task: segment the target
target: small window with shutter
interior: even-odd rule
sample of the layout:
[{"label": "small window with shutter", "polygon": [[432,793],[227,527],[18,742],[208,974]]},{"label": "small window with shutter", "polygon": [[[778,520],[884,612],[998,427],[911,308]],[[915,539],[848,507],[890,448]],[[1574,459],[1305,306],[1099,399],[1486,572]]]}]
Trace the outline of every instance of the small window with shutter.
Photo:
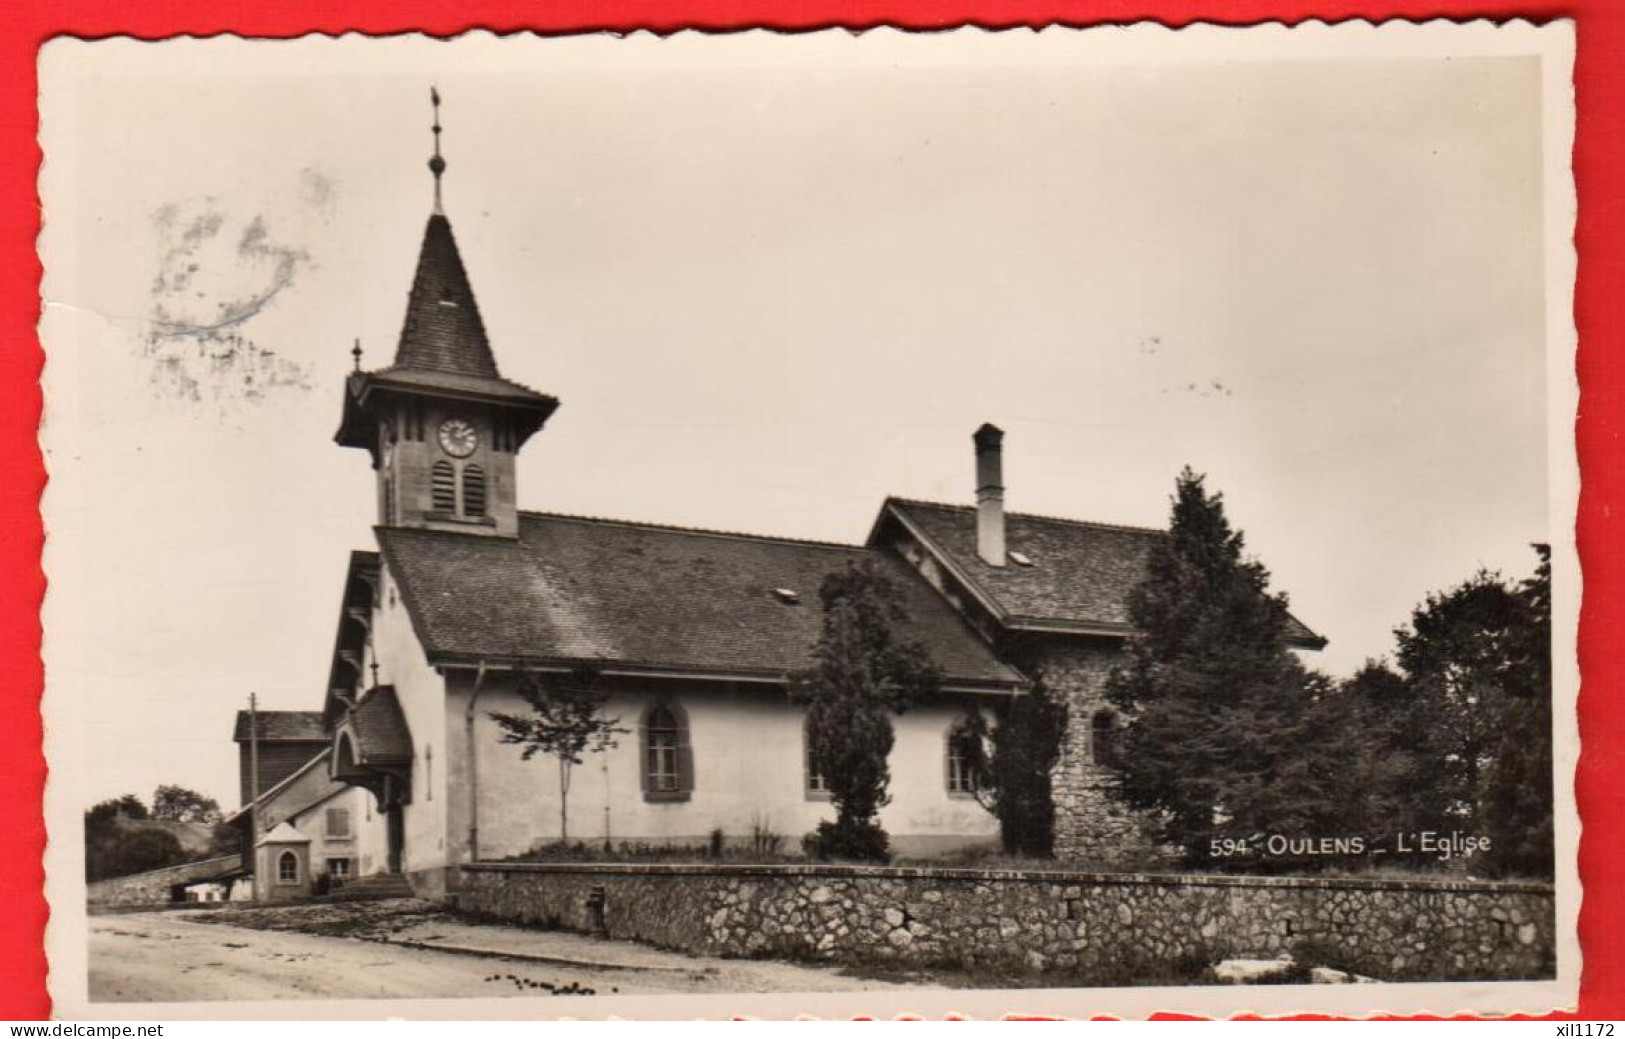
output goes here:
[{"label": "small window with shutter", "polygon": [[435,463],[431,472],[431,491],[432,507],[434,511],[449,514],[454,513],[456,509],[455,471],[449,462],[442,460]]},{"label": "small window with shutter", "polygon": [[687,801],[693,789],[693,760],[685,712],[675,704],[661,703],[650,707],[644,714],[640,725],[641,777],[645,801]]}]

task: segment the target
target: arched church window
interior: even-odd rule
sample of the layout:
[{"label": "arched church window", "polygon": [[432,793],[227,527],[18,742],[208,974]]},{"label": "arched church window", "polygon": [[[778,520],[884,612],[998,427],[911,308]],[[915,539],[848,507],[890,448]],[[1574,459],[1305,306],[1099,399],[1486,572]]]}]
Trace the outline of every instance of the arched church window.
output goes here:
[{"label": "arched church window", "polygon": [[482,467],[476,464],[471,464],[465,467],[463,474],[463,502],[465,515],[472,517],[483,517],[486,513],[486,481]]},{"label": "arched church window", "polygon": [[641,725],[642,763],[642,782],[645,798],[652,801],[687,800],[693,788],[693,761],[684,711],[674,705],[656,704],[645,712]]},{"label": "arched church window", "polygon": [[1110,710],[1100,710],[1091,719],[1091,738],[1092,756],[1095,764],[1108,768],[1116,767],[1118,760],[1118,751],[1117,738],[1120,732],[1116,715]]},{"label": "arched church window", "polygon": [[277,869],[277,879],[280,884],[297,884],[299,880],[299,863],[297,854],[290,850],[285,850],[278,856]]},{"label": "arched church window", "polygon": [[453,514],[456,510],[455,474],[453,467],[449,462],[442,460],[436,462],[432,468],[431,481],[432,506],[434,511]]}]

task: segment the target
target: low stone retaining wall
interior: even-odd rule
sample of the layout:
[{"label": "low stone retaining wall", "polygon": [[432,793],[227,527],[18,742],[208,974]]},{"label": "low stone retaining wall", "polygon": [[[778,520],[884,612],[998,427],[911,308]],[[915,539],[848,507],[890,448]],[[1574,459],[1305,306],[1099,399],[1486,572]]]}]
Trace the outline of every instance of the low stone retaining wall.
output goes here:
[{"label": "low stone retaining wall", "polygon": [[[462,866],[450,899],[459,910],[501,921],[581,931],[602,927],[612,937],[646,941],[662,947],[723,956],[772,956],[1067,974],[1098,985],[1194,977],[1205,964],[1232,957],[1273,957],[1311,944],[1320,963],[1390,980],[1534,979],[1554,976],[1554,903],[1550,885],[1465,881],[1239,877],[820,866],[490,864]],[[601,922],[590,905],[595,889],[602,889]]]},{"label": "low stone retaining wall", "polygon": [[227,874],[240,865],[241,857],[234,855],[183,864],[89,883],[87,889],[88,904],[95,907],[151,905],[171,901],[171,891],[175,885],[186,884]]},{"label": "low stone retaining wall", "polygon": [[245,902],[177,902],[87,905],[87,916],[103,916],[157,913],[171,913],[209,911],[220,909],[240,909],[269,904],[243,901]]}]

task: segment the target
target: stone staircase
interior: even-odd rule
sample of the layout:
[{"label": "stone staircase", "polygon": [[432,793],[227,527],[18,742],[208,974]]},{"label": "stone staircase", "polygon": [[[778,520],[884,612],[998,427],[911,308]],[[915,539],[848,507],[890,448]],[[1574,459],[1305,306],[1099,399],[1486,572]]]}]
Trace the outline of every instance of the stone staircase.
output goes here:
[{"label": "stone staircase", "polygon": [[414,897],[409,883],[403,875],[379,873],[353,879],[326,895],[316,897],[313,901],[324,903],[371,901]]}]

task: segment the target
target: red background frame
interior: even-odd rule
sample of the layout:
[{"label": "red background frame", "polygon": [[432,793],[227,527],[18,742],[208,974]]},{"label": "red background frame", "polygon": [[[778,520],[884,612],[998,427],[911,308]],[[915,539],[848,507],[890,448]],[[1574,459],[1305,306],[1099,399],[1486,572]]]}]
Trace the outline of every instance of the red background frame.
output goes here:
[{"label": "red background frame", "polygon": [[45,776],[38,705],[43,678],[38,610],[46,585],[39,563],[42,534],[37,505],[45,477],[36,439],[41,400],[37,382],[42,358],[34,328],[39,315],[36,60],[38,46],[55,35],[160,37],[225,33],[279,37],[325,32],[456,34],[469,29],[563,31],[866,27],[884,24],[913,28],[1079,25],[1155,20],[1174,27],[1197,21],[1243,24],[1266,20],[1574,18],[1578,28],[1576,175],[1579,201],[1576,318],[1579,330],[1580,411],[1576,429],[1583,483],[1577,532],[1585,584],[1580,637],[1582,754],[1576,785],[1584,823],[1579,865],[1586,887],[1578,931],[1585,956],[1579,1016],[1625,1019],[1625,884],[1613,882],[1625,856],[1625,713],[1619,709],[1620,670],[1610,648],[1625,641],[1625,467],[1621,467],[1622,401],[1625,393],[1625,260],[1615,244],[1625,238],[1625,5],[1613,0],[1500,2],[1371,0],[813,0],[630,0],[561,6],[487,0],[374,0],[333,4],[330,0],[224,1],[205,5],[189,0],[59,2],[0,0],[0,141],[8,158],[0,168],[0,458],[9,459],[0,492],[0,659],[10,677],[0,688],[0,760],[6,763],[0,813],[5,865],[0,879],[0,1019],[44,1018],[51,1010],[45,990],[42,795]]}]

